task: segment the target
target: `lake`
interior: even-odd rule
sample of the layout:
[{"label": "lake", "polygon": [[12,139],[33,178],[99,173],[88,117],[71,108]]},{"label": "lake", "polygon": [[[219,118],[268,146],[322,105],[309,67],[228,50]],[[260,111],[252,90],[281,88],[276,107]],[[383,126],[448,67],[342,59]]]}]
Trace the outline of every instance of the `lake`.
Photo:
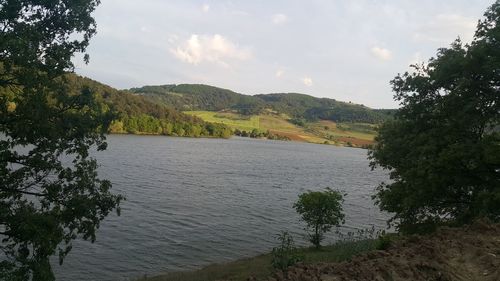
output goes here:
[{"label": "lake", "polygon": [[[303,226],[292,206],[299,194],[308,190],[318,190],[329,187],[346,191],[348,195],[345,202],[346,222],[343,232],[372,227],[385,228],[388,215],[380,212],[371,199],[375,186],[388,179],[386,173],[379,170],[371,171],[368,165],[367,150],[301,143],[260,140],[243,138],[223,139],[204,139],[122,135],[110,135],[108,139],[108,150],[96,154],[101,178],[109,179],[113,184],[113,192],[125,195],[128,199],[123,202],[121,216],[111,215],[101,224],[95,244],[84,241],[76,241],[72,250],[62,266],[54,265],[57,280],[129,280],[146,275],[150,276],[164,272],[190,270],[215,262],[224,262],[268,252],[276,245],[276,233],[286,230],[293,234],[298,245],[305,245]],[[326,243],[335,241],[335,235],[328,235]]]}]

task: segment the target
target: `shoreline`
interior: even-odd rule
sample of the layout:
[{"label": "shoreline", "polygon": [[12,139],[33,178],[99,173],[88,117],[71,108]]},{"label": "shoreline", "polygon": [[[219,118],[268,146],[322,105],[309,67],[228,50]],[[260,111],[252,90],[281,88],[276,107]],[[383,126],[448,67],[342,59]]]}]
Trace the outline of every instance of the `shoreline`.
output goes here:
[{"label": "shoreline", "polygon": [[441,226],[435,232],[424,234],[403,235],[395,233],[385,234],[375,239],[340,242],[334,245],[325,246],[320,249],[310,248],[298,248],[296,252],[304,257],[303,261],[290,266],[285,271],[275,270],[271,267],[271,254],[267,254],[223,264],[210,265],[198,270],[172,273],[137,279],[137,281],[277,281],[344,280],[357,280],[361,281],[382,280],[457,280],[464,281],[469,280],[488,281],[499,280],[500,274],[500,259],[498,258],[500,246],[500,224],[486,220],[478,220],[470,224],[458,227]]},{"label": "shoreline", "polygon": [[365,150],[369,148],[365,147],[353,146],[339,144],[335,143],[322,143],[302,141],[292,140],[269,139],[265,138],[258,138],[244,137],[233,135],[228,138],[205,136],[194,137],[184,136],[166,135],[162,134],[142,133],[124,133],[115,132],[111,133],[106,133],[105,136],[112,135],[120,135],[139,136],[143,136],[166,137],[178,138],[197,139],[218,139],[225,140],[235,138],[250,139],[255,140],[268,141],[291,142],[296,143],[300,143],[329,146],[349,148],[363,149]]},{"label": "shoreline", "polygon": [[[242,258],[226,263],[215,263],[204,266],[194,270],[166,272],[149,276],[147,275],[131,280],[140,281],[217,281],[221,280],[242,281],[246,281],[251,277],[260,280],[268,278],[275,272],[271,265],[272,256],[270,250],[269,252],[250,257]],[[319,251],[313,247],[297,247],[298,254],[304,256],[304,264],[308,264],[332,262],[340,262],[348,260],[356,255],[376,249],[377,239],[364,239],[356,241],[346,241],[324,246]]]}]

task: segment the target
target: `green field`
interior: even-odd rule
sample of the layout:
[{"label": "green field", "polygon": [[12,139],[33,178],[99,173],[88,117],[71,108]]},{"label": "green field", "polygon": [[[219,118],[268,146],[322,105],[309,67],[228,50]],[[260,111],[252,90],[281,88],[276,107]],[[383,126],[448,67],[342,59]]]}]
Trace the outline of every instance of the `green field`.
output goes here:
[{"label": "green field", "polygon": [[205,121],[215,123],[220,123],[225,124],[229,126],[234,129],[247,130],[251,131],[253,128],[260,129],[260,117],[255,115],[251,116],[243,116],[235,113],[227,112],[222,112],[200,111],[185,111],[184,113],[191,115],[199,117]]},{"label": "green field", "polygon": [[289,117],[285,115],[269,112],[264,114],[248,116],[242,115],[232,112],[191,111],[190,111],[184,113],[196,116],[206,121],[225,124],[234,129],[238,129],[242,131],[250,131],[254,129],[261,131],[269,131],[275,134],[286,136],[294,141],[298,141],[314,143],[322,143],[338,145],[346,145],[360,147],[371,144],[376,134],[375,129],[375,125],[362,123],[342,123],[338,124],[334,122],[324,120],[306,123],[304,126],[298,126],[289,122]]}]

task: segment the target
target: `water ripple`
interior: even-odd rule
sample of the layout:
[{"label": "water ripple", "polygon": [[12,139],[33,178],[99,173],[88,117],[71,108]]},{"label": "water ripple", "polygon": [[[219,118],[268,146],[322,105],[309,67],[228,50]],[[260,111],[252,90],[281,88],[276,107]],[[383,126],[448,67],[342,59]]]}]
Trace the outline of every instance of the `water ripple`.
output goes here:
[{"label": "water ripple", "polygon": [[[347,224],[341,231],[345,233],[374,225],[379,228],[384,228],[387,215],[379,212],[371,200],[374,189],[381,181],[387,180],[387,176],[380,171],[370,171],[365,150],[286,142],[253,140],[237,138],[228,140],[174,138],[139,136],[110,136],[108,150],[96,155],[100,164],[100,175],[113,181],[113,190],[127,196],[127,201],[123,202],[121,218],[112,215],[105,220],[98,231],[96,244],[75,240],[73,250],[66,259],[63,266],[54,265],[58,280],[131,280],[137,277],[171,271],[194,269],[215,262],[225,262],[269,251],[276,244],[275,235],[281,231],[286,230],[295,235],[298,245],[305,245],[303,226],[292,206],[301,192],[329,187],[348,191],[345,206]],[[327,243],[338,239],[333,235],[328,235]]]}]

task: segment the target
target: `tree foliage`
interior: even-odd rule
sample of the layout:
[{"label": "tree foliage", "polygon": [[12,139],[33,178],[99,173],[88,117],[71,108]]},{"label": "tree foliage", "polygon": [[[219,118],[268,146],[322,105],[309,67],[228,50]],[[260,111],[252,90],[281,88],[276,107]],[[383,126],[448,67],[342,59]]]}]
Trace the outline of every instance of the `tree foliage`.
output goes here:
[{"label": "tree foliage", "polygon": [[301,216],[302,220],[306,223],[310,233],[309,232],[310,242],[317,248],[319,248],[326,232],[330,231],[333,226],[339,226],[344,223],[345,214],[344,216],[342,205],[343,201],[343,194],[338,191],[335,191],[328,188],[324,191],[309,191],[300,195],[298,200],[294,205],[294,207]]},{"label": "tree foliage", "polygon": [[104,134],[115,115],[102,103],[98,102],[96,94],[88,87],[72,88],[63,74],[73,69],[71,58],[74,54],[85,50],[91,37],[95,32],[95,23],[91,13],[100,2],[96,0],[70,1],[66,0],[42,1],[36,0],[6,0],[0,2],[0,211],[0,280],[54,280],[49,257],[58,254],[61,263],[71,249],[71,241],[79,236],[94,242],[99,224],[110,212],[118,207],[122,197],[110,193],[110,181],[99,179],[96,171],[97,163],[88,153],[92,147],[102,150],[106,148]]},{"label": "tree foliage", "polygon": [[473,41],[469,44],[462,44],[460,40],[453,42],[449,48],[439,49],[435,58],[430,59],[428,64],[414,66],[414,71],[399,75],[391,82],[395,93],[395,99],[402,104],[393,121],[387,122],[381,127],[375,146],[370,153],[372,167],[380,166],[390,171],[391,182],[380,185],[375,198],[381,209],[393,213],[392,222],[399,226],[400,230],[411,232],[419,225],[446,222],[466,223],[480,216],[485,216],[495,220],[500,219],[500,137],[499,133],[500,107],[500,0],[487,9],[484,19],[479,22]]},{"label": "tree foliage", "polygon": [[250,96],[239,94],[230,90],[201,84],[181,84],[177,85],[147,86],[130,89],[131,92],[141,94],[181,111],[190,110],[199,110],[218,111],[226,109],[234,109],[243,114],[258,114],[263,106],[263,102]]}]

